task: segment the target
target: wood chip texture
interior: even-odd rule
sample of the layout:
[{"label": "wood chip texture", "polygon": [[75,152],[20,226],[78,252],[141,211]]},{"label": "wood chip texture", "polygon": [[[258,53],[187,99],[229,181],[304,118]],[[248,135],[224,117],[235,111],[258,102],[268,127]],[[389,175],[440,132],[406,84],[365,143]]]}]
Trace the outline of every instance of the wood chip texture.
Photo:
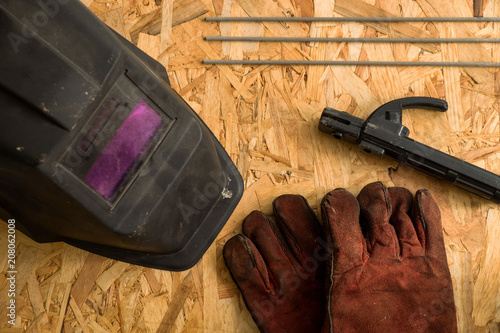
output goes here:
[{"label": "wood chip texture", "polygon": [[[500,25],[491,23],[332,23],[268,22],[256,23],[206,22],[205,16],[402,16],[406,17],[500,15],[500,3],[493,0],[482,1],[481,14],[472,0],[389,0],[385,1],[307,0],[84,0],[85,4],[105,23],[167,67],[171,85],[203,119],[223,145],[243,176],[246,188],[242,200],[218,237],[197,265],[187,272],[170,272],[131,265],[94,255],[62,243],[38,244],[18,232],[17,320],[13,328],[6,322],[7,288],[7,260],[0,255],[0,332],[258,332],[222,259],[222,247],[228,239],[241,231],[241,220],[255,208],[271,214],[272,199],[283,193],[303,194],[317,214],[321,198],[329,191],[342,186],[356,195],[364,185],[374,181],[384,182],[388,186],[404,186],[414,192],[420,188],[428,188],[441,207],[446,248],[453,281],[460,332],[500,332],[500,219],[498,206],[471,194],[402,166],[389,172],[398,165],[390,160],[375,158],[319,132],[317,126],[321,111],[328,106],[365,118],[381,104],[397,98],[413,96],[426,96],[447,99],[450,111],[443,113],[421,110],[407,110],[402,121],[411,131],[412,138],[498,174],[500,170],[500,116],[499,112],[500,76],[498,70],[482,68],[319,66],[213,66],[201,64],[203,59],[243,59],[413,61],[500,61],[500,46],[496,44],[442,44],[285,43],[207,42],[202,38],[206,35],[300,37],[483,37],[500,38]],[[7,225],[0,222],[0,249],[7,249]]]}]

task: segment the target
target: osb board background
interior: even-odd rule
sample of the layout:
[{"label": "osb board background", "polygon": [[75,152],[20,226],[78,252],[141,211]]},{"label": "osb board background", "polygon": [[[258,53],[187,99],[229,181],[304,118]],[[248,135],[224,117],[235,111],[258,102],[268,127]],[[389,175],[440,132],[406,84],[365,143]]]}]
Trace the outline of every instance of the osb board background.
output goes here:
[{"label": "osb board background", "polygon": [[[473,1],[463,0],[335,1],[285,0],[83,0],[85,4],[107,24],[168,67],[171,84],[203,119],[223,144],[244,178],[246,189],[240,204],[215,242],[195,267],[187,272],[167,272],[116,262],[60,243],[38,244],[17,233],[17,323],[13,328],[6,324],[7,285],[5,275],[7,268],[6,256],[0,257],[0,331],[8,332],[257,332],[256,328],[224,264],[221,254],[224,243],[239,231],[243,217],[256,208],[269,213],[272,199],[282,193],[299,193],[306,197],[315,211],[324,193],[342,186],[357,194],[366,183],[379,180],[390,186],[404,186],[413,191],[426,187],[435,196],[442,210],[444,235],[454,286],[460,332],[500,332],[500,226],[498,206],[404,167],[390,174],[387,169],[397,165],[386,159],[377,159],[319,132],[317,126],[320,113],[326,105],[365,118],[382,103],[406,96],[428,96],[446,99],[451,107],[446,113],[417,110],[406,111],[403,121],[410,128],[413,138],[496,173],[500,173],[499,112],[500,75],[496,70],[481,68],[318,66],[208,66],[201,63],[202,59],[262,59],[428,61],[500,61],[500,44],[419,44],[231,43],[205,42],[202,37],[207,35],[300,36],[329,37],[500,37],[500,25],[491,23],[395,23],[391,24],[327,23],[208,23],[202,18],[209,16],[473,16]],[[500,1],[486,0],[477,10],[485,16],[499,16]],[[7,249],[6,224],[1,223],[0,249]]]}]

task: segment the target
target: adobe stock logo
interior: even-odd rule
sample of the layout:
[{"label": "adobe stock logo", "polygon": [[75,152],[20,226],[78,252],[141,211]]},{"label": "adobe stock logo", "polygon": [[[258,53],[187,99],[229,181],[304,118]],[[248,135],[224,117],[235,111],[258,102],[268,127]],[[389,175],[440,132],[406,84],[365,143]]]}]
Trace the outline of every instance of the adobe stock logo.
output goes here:
[{"label": "adobe stock logo", "polygon": [[55,17],[59,12],[62,5],[68,4],[71,0],[39,0],[36,2],[40,8],[29,17],[22,17],[20,21],[22,22],[21,34],[16,33],[11,31],[6,35],[11,45],[14,52],[16,53],[20,52],[20,48],[23,44],[27,44],[31,38],[38,34],[39,30],[47,25],[51,18]]}]

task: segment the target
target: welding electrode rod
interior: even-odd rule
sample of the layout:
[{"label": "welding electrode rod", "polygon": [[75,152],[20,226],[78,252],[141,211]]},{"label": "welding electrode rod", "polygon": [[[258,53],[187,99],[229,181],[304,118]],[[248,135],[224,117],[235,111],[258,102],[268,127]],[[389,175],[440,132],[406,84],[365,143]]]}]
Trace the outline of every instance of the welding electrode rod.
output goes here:
[{"label": "welding electrode rod", "polygon": [[232,22],[500,22],[500,17],[206,17],[205,21]]},{"label": "welding electrode rod", "polygon": [[371,43],[496,43],[500,42],[500,38],[345,38],[309,37],[265,37],[243,36],[206,36],[204,40],[211,41],[240,42],[339,42],[360,43],[364,42]]},{"label": "welding electrode rod", "polygon": [[500,63],[486,62],[429,62],[407,61],[329,61],[303,60],[242,60],[206,59],[202,61],[204,64],[227,65],[312,65],[335,66],[416,66],[439,67],[500,67]]}]

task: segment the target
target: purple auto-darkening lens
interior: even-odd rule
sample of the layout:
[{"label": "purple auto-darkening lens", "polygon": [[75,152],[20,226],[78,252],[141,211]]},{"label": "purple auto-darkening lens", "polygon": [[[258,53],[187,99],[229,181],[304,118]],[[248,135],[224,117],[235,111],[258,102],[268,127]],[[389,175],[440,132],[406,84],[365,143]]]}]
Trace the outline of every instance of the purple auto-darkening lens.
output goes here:
[{"label": "purple auto-darkening lens", "polygon": [[85,182],[88,184],[106,199],[110,200],[114,198],[117,190],[130,171],[133,170],[134,165],[138,163],[144,152],[150,148],[152,141],[162,124],[162,117],[155,112],[144,100],[140,100],[109,142],[101,154],[84,177]]}]

